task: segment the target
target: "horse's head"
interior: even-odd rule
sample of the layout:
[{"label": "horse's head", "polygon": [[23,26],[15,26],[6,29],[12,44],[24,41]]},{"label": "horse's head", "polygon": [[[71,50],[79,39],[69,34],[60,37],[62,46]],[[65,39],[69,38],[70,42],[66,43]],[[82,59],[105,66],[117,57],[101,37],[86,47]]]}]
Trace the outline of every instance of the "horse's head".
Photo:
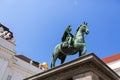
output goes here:
[{"label": "horse's head", "polygon": [[83,33],[89,34],[89,31],[88,26],[86,22],[85,21],[82,25],[81,24],[79,28],[78,26],[77,32],[80,31]]}]

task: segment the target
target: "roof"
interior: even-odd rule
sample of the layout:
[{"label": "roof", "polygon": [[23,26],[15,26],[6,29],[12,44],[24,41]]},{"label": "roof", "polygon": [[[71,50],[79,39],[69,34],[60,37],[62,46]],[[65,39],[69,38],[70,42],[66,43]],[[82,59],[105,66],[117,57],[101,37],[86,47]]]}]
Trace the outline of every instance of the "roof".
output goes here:
[{"label": "roof", "polygon": [[[28,63],[30,63],[31,59],[23,55],[14,55],[17,57],[23,60]],[[39,67],[39,62],[38,62],[31,60],[34,62],[31,64],[37,67]]]},{"label": "roof", "polygon": [[23,55],[14,55],[17,57],[29,63],[31,63],[29,62],[32,60],[27,57]]},{"label": "roof", "polygon": [[102,61],[106,63],[114,61],[120,59],[120,53],[113,55],[102,59]]}]

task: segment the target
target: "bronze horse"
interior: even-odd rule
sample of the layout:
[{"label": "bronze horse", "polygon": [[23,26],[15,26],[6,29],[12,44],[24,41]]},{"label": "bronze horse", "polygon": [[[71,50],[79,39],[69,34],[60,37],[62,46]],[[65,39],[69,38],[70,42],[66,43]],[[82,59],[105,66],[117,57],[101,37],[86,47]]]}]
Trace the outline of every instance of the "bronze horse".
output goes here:
[{"label": "bronze horse", "polygon": [[80,25],[76,31],[76,33],[74,37],[70,32],[71,30],[71,26],[68,26],[65,31],[62,38],[62,43],[59,44],[55,47],[52,55],[51,68],[55,67],[55,63],[58,57],[61,61],[61,64],[64,63],[65,60],[67,55],[73,55],[77,53],[78,52],[79,52],[79,56],[81,56],[85,54],[86,54],[87,49],[86,48],[86,44],[84,38],[84,34],[88,34],[89,33],[89,29],[88,28],[87,23],[84,22],[82,25]]}]

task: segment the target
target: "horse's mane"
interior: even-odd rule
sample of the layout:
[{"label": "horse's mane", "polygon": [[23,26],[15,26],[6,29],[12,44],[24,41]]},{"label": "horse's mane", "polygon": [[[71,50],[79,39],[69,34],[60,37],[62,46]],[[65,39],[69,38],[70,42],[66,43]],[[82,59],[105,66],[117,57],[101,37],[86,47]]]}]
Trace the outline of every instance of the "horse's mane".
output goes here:
[{"label": "horse's mane", "polygon": [[76,35],[79,29],[82,25],[80,25],[77,29],[75,35]]},{"label": "horse's mane", "polygon": [[76,35],[78,31],[83,25],[87,25],[88,23],[85,22],[77,28],[76,32],[75,36]]},{"label": "horse's mane", "polygon": [[[76,34],[81,26],[82,28],[82,25],[81,25],[77,28],[76,32]],[[82,24],[86,25],[89,23],[85,22]]]},{"label": "horse's mane", "polygon": [[77,28],[76,33],[77,33],[79,29],[81,26],[81,25]]}]

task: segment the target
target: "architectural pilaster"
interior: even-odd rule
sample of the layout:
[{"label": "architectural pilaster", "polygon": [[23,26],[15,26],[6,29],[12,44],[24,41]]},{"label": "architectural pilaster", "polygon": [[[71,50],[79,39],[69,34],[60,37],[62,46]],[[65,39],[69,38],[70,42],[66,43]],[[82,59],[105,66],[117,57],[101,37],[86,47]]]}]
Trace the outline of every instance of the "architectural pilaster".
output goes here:
[{"label": "architectural pilaster", "polygon": [[0,58],[0,80],[2,80],[3,77],[8,65],[8,60],[7,62],[4,58]]}]

